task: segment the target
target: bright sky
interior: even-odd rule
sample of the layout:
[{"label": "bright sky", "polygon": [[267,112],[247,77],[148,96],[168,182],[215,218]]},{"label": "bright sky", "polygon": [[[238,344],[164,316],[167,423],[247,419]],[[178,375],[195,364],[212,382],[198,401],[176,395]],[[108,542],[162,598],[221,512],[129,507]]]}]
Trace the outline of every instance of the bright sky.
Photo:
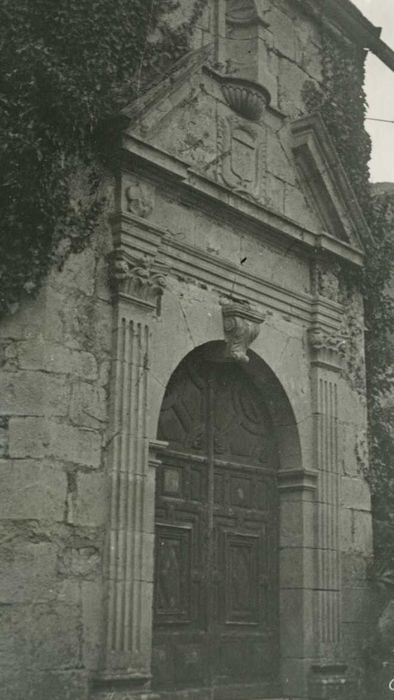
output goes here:
[{"label": "bright sky", "polygon": [[[369,107],[367,116],[382,119],[394,120],[394,72],[390,71],[383,63],[372,54],[369,54],[367,61],[366,90]],[[394,183],[394,124],[381,122],[367,121],[366,127],[372,139],[372,159],[370,164],[371,176],[373,182],[389,181]],[[382,28],[381,38],[394,50],[394,0],[351,0],[374,25]]]}]

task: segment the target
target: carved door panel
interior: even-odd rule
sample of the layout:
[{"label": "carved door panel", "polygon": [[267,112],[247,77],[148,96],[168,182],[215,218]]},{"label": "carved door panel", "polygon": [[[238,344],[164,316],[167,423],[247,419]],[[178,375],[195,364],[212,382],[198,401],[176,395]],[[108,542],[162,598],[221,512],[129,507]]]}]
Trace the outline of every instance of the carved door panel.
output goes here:
[{"label": "carved door panel", "polygon": [[155,602],[153,656],[153,681],[155,689],[173,690],[185,688],[200,689],[199,698],[256,697],[278,692],[278,664],[279,660],[277,554],[278,513],[276,480],[277,454],[271,421],[260,395],[240,367],[232,363],[215,363],[204,360],[204,354],[195,352],[173,375],[166,392],[159,424],[159,438],[170,442],[157,475],[155,570]]}]

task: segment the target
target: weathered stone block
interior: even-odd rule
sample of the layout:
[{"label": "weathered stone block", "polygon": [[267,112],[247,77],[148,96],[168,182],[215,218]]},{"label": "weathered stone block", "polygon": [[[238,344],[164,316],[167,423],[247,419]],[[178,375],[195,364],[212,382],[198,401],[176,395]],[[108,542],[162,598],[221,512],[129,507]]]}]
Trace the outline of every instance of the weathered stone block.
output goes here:
[{"label": "weathered stone block", "polygon": [[266,190],[267,204],[276,211],[280,213],[284,213],[285,184],[282,180],[268,173],[266,180]]},{"label": "weathered stone block", "polygon": [[371,500],[370,491],[367,483],[361,477],[357,478],[342,477],[341,484],[341,502],[344,507],[353,509],[371,511]]},{"label": "weathered stone block", "polygon": [[61,423],[50,421],[49,423],[50,443],[48,449],[48,455],[52,456],[66,462],[70,462],[81,465],[85,465],[94,468],[99,468],[101,459],[101,448],[102,436],[98,431],[87,428],[80,428]]},{"label": "weathered stone block", "polygon": [[4,371],[15,371],[19,367],[18,363],[17,352],[17,343],[15,340],[7,339],[0,342],[0,368]]},{"label": "weathered stone block", "polygon": [[370,627],[362,622],[344,622],[342,626],[342,640],[343,648],[346,649],[346,658],[349,659],[365,657],[364,647],[370,633]]},{"label": "weathered stone block", "polygon": [[81,586],[82,606],[83,632],[83,662],[87,669],[97,669],[99,664],[101,649],[102,632],[104,605],[103,600],[103,588],[101,584],[92,582],[83,582]]},{"label": "weathered stone block", "polygon": [[303,194],[298,187],[286,184],[285,190],[284,207],[284,214],[289,217],[308,228],[315,230],[320,228],[320,225],[313,211],[309,207]]},{"label": "weathered stone block", "polygon": [[104,388],[81,381],[73,383],[71,391],[70,414],[70,419],[75,425],[92,428],[100,428],[107,418],[107,407],[106,392]]},{"label": "weathered stone block", "polygon": [[372,553],[372,537],[371,514],[367,512],[350,509],[342,509],[340,512],[340,521],[341,545],[342,551],[349,551],[362,552],[367,556]]},{"label": "weathered stone block", "polygon": [[308,75],[301,68],[287,60],[282,58],[280,61],[279,80],[279,108],[289,116],[294,117],[298,116],[303,113],[304,108],[303,92],[306,81],[310,79]]},{"label": "weathered stone block", "polygon": [[373,609],[372,593],[371,589],[366,587],[359,588],[355,587],[349,588],[344,588],[342,592],[342,618],[343,622],[360,622],[361,619],[365,621],[369,618],[372,623],[371,608]]},{"label": "weathered stone block", "polygon": [[0,463],[0,479],[2,486],[0,493],[0,519],[40,519],[58,521],[63,520],[66,494],[66,475],[62,472],[49,467],[32,460],[14,461],[3,459]]},{"label": "weathered stone block", "polygon": [[294,497],[294,500],[284,501],[281,505],[280,544],[281,547],[312,547],[316,546],[315,509],[315,504],[312,502],[297,501]]},{"label": "weathered stone block", "polygon": [[26,458],[28,457],[37,459],[45,456],[46,450],[49,444],[49,435],[47,422],[45,418],[22,417],[20,418],[11,418],[9,422],[9,456],[12,458]]},{"label": "weathered stone block", "polygon": [[285,548],[280,550],[280,564],[281,580],[280,584],[282,588],[298,588],[313,587],[313,583],[315,579],[315,549],[297,548],[293,547],[291,548]]},{"label": "weathered stone block", "polygon": [[46,288],[42,289],[34,300],[26,299],[14,313],[4,316],[0,325],[0,338],[23,339],[33,338],[41,332],[43,323],[45,316]]},{"label": "weathered stone block", "polygon": [[[296,658],[308,655],[308,650],[312,651],[313,639],[313,618],[312,591],[301,589],[286,589],[280,591],[280,624],[283,655],[286,657],[291,657]],[[303,648],[300,647],[300,629],[304,629],[303,644]]]},{"label": "weathered stone block", "polygon": [[373,550],[372,529],[371,515],[369,512],[365,512],[354,510],[353,533],[354,550],[363,552],[367,555],[371,555]]},{"label": "weathered stone block", "polygon": [[42,338],[32,342],[24,342],[18,346],[18,356],[21,369],[40,369],[50,372],[61,374],[68,374],[78,376],[87,380],[94,380],[97,376],[97,363],[95,357],[90,353],[79,350],[72,350],[59,344],[49,343]]},{"label": "weathered stone block", "polygon": [[56,597],[56,565],[57,547],[54,543],[29,541],[22,543],[16,543],[11,541],[0,546],[0,604],[36,602],[42,602]]},{"label": "weathered stone block", "polygon": [[277,133],[267,130],[267,168],[274,176],[294,186],[295,184],[295,174],[293,165],[291,164],[283,147]]},{"label": "weathered stone block", "polygon": [[17,669],[11,669],[7,667],[2,674],[0,681],[0,697],[10,700],[87,700],[88,696],[88,679],[86,671],[75,670],[65,671],[50,671],[40,672],[30,669],[24,668],[23,673],[18,673]]},{"label": "weathered stone block", "polygon": [[10,653],[10,660],[17,653],[20,663],[35,670],[71,668],[79,666],[81,658],[80,637],[80,611],[78,606],[65,605],[57,602],[50,602],[31,605],[2,606],[0,610],[0,622],[6,641],[0,650],[3,665]]},{"label": "weathered stone block", "polygon": [[57,343],[61,343],[68,348],[93,353],[98,356],[110,351],[111,343],[112,315],[112,307],[109,303],[71,291],[67,296],[56,290],[49,289],[45,334],[46,338]]},{"label": "weathered stone block", "polygon": [[343,553],[341,559],[342,579],[344,587],[348,587],[350,588],[354,586],[357,588],[368,586],[368,579],[367,575],[368,569],[372,562],[372,559],[360,553]]},{"label": "weathered stone block", "polygon": [[16,372],[3,372],[0,376],[0,392],[1,396],[0,415],[21,415],[40,416],[49,408],[50,414],[56,416],[65,415],[68,409],[69,397],[69,390],[64,377],[52,376],[40,371],[20,371]]},{"label": "weathered stone block", "polygon": [[101,558],[98,547],[86,545],[78,547],[68,547],[59,555],[58,560],[57,569],[58,573],[64,576],[87,579],[95,579],[100,572]]},{"label": "weathered stone block", "polygon": [[294,19],[291,15],[279,10],[272,6],[265,16],[270,25],[270,31],[274,38],[274,47],[277,52],[293,61],[296,59],[295,36],[295,26]]},{"label": "weathered stone block", "polygon": [[8,419],[5,417],[0,419],[0,459],[6,457],[8,454],[9,430],[8,429],[9,422]]},{"label": "weathered stone block", "polygon": [[84,250],[76,254],[72,254],[67,258],[61,271],[57,270],[53,271],[49,278],[49,283],[64,294],[68,288],[77,290],[88,296],[92,296],[94,292],[95,276],[94,277],[96,262],[94,247],[90,246]]},{"label": "weathered stone block", "polygon": [[107,484],[107,480],[103,474],[97,473],[86,474],[80,473],[77,478],[77,492],[75,497],[74,518],[74,523],[80,525],[91,527],[100,527],[107,521],[108,515]]}]

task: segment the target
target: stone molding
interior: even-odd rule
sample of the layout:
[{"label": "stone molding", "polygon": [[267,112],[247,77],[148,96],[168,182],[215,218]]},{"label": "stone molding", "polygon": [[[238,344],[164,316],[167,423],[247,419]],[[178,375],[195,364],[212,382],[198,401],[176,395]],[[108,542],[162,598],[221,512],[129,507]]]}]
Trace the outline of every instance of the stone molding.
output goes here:
[{"label": "stone molding", "polygon": [[301,174],[301,184],[307,191],[308,199],[313,201],[321,220],[322,226],[331,236],[356,249],[363,255],[363,242],[368,240],[371,235],[359,204],[346,173],[342,165],[334,145],[320,116],[315,114],[293,120],[291,126],[292,148],[296,162]]},{"label": "stone molding", "polygon": [[[216,182],[191,168],[190,165],[130,134],[123,134],[123,145],[125,156],[125,166],[130,161],[130,168],[136,161],[148,165],[151,171],[159,173],[161,180],[177,192],[177,196],[190,200],[195,198],[201,204],[205,202],[210,204],[214,201],[218,212],[251,227],[257,227],[261,236],[263,231],[270,232],[270,238],[274,234],[284,243],[290,239],[305,250],[322,250],[344,259],[357,266],[363,266],[363,256],[359,249],[331,236],[323,231],[317,231],[303,227],[294,220],[267,208],[261,200],[256,201],[262,187],[258,191],[257,196],[244,190],[223,181]],[[258,168],[259,175],[264,174],[264,166],[265,148],[261,148],[261,164]],[[229,138],[224,134],[222,154],[225,154]],[[245,122],[242,127],[257,128],[257,126]]]},{"label": "stone molding", "polygon": [[340,698],[344,698],[347,684],[346,673],[347,669],[347,665],[338,663],[330,664],[314,664],[311,669],[311,674],[309,680],[309,697],[313,700],[340,700]]},{"label": "stone molding", "polygon": [[303,470],[289,469],[287,470],[280,470],[278,473],[278,477],[279,483],[278,487],[280,491],[308,491],[315,492],[317,485],[318,472],[313,470]]},{"label": "stone molding", "polygon": [[247,351],[251,343],[257,338],[260,328],[260,324],[264,321],[265,316],[252,310],[247,302],[233,302],[222,305],[223,328],[226,342],[226,358],[245,363],[249,362]]},{"label": "stone molding", "polygon": [[161,453],[168,447],[168,442],[157,440],[149,440],[148,456],[149,466],[155,468],[160,467],[162,461],[160,458]]},{"label": "stone molding", "polygon": [[[160,247],[160,256],[174,275],[184,279],[192,278],[196,284],[202,283],[215,290],[228,300],[231,296],[252,298],[256,304],[287,317],[293,318],[305,325],[309,325],[316,319],[323,325],[330,323],[340,327],[343,310],[341,305],[326,298],[315,299],[308,294],[281,286],[247,271],[246,266],[241,266],[180,240],[156,224],[145,219],[139,219],[128,212],[111,218],[116,244],[121,246],[127,256],[131,258],[138,252],[138,257],[154,258]],[[277,244],[276,248],[279,254],[284,248]]]},{"label": "stone molding", "polygon": [[110,277],[111,285],[115,293],[118,297],[126,299],[151,310],[155,310],[166,285],[166,278],[167,268],[163,264],[157,263],[146,257],[135,259],[130,258],[120,249],[116,249],[110,256]]}]

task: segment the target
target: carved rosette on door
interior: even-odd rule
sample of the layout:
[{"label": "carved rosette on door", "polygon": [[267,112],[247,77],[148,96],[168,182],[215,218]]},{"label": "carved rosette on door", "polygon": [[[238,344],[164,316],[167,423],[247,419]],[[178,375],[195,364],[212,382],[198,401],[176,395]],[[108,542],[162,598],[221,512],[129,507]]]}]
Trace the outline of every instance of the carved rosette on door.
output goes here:
[{"label": "carved rosette on door", "polygon": [[271,420],[262,397],[239,364],[227,361],[214,362],[202,347],[186,358],[171,377],[163,402],[159,425],[159,438],[170,445],[161,455],[162,464],[157,473],[156,519],[155,598],[153,653],[153,686],[157,689],[199,688],[204,697],[225,697],[229,691],[232,698],[242,697],[247,685],[250,698],[278,692],[278,661],[279,657],[277,556],[278,546],[277,450]]}]

